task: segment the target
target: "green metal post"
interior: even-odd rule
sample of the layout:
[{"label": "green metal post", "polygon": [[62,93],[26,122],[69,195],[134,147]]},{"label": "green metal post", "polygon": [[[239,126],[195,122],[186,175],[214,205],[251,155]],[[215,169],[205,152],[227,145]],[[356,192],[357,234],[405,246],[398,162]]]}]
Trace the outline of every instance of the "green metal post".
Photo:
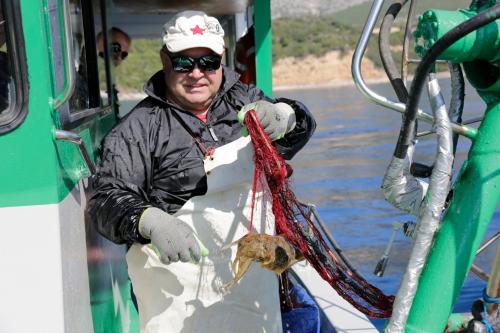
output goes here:
[{"label": "green metal post", "polygon": [[470,150],[468,159],[463,166],[455,187],[453,200],[445,216],[434,246],[420,279],[416,295],[407,321],[406,332],[443,332],[450,314],[453,305],[461,289],[475,256],[476,251],[480,245],[500,198],[500,141],[497,136],[500,131],[500,106],[498,102],[488,106],[484,119],[479,129],[478,134]]},{"label": "green metal post", "polygon": [[271,19],[270,0],[256,0],[254,3],[254,16],[255,36],[256,58],[256,85],[269,96],[272,96],[272,36]]},{"label": "green metal post", "polygon": [[[443,332],[454,304],[462,287],[500,198],[500,141],[497,136],[500,131],[500,73],[493,71],[500,58],[500,22],[497,20],[467,35],[452,45],[441,54],[439,59],[462,63],[469,82],[474,86],[487,105],[485,116],[478,131],[454,188],[454,196],[446,213],[430,254],[418,283],[417,290],[406,325],[405,332]],[[441,37],[452,28],[486,8],[495,5],[495,0],[484,2],[473,1],[468,10],[448,11],[429,10],[420,17],[418,27],[414,35],[416,39],[416,52],[422,55]],[[491,73],[488,77],[483,73]]]}]

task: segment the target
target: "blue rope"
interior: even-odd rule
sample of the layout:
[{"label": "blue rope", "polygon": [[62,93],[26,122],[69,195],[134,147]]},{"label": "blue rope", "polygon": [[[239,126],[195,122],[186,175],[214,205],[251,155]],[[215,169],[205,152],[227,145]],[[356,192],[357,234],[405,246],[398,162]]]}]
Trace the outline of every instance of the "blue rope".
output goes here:
[{"label": "blue rope", "polygon": [[486,288],[484,288],[482,297],[485,303],[491,304],[494,303],[500,303],[500,297],[491,297],[487,295]]},{"label": "blue rope", "polygon": [[486,317],[487,315],[487,304],[498,303],[500,303],[500,297],[491,297],[487,295],[486,288],[484,288],[482,297],[483,299],[483,312],[484,310],[482,323],[484,324],[486,328],[488,333],[493,333],[494,331],[492,325],[488,322]]}]

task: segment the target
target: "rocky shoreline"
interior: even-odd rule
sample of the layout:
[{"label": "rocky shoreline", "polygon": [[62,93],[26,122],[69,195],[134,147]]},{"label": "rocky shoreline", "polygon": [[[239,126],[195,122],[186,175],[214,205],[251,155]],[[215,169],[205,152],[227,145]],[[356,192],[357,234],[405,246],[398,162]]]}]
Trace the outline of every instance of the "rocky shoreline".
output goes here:
[{"label": "rocky shoreline", "polygon": [[[331,51],[320,57],[316,57],[311,55],[301,58],[286,58],[278,60],[273,66],[273,84],[276,88],[281,89],[292,86],[332,86],[353,84],[351,70],[351,66],[353,51],[344,52],[338,51]],[[378,80],[384,77],[384,72],[380,69],[376,68],[370,60],[365,58],[362,64],[362,71],[364,80]]]}]

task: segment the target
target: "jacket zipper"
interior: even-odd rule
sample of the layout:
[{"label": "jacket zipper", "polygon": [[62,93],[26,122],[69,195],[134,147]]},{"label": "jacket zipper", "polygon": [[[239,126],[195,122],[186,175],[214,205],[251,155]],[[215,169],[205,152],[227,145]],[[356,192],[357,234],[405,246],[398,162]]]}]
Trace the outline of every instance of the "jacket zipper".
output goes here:
[{"label": "jacket zipper", "polygon": [[207,127],[212,138],[215,142],[218,142],[218,138],[215,133],[215,132],[211,126],[209,125],[211,124],[206,124]]}]

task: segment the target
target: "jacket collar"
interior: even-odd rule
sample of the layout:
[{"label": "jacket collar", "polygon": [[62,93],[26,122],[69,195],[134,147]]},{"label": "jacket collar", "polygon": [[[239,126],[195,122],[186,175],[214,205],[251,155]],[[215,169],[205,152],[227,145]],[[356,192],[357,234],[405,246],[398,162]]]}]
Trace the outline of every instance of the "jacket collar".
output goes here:
[{"label": "jacket collar", "polygon": [[[144,90],[147,95],[157,100],[167,104],[172,105],[173,103],[167,100],[165,96],[165,91],[166,87],[165,83],[163,70],[161,70],[156,73],[148,80],[144,86]],[[217,94],[214,99],[214,101],[224,95],[238,82],[240,75],[228,67],[222,65],[223,69],[222,80],[222,84]]]}]

